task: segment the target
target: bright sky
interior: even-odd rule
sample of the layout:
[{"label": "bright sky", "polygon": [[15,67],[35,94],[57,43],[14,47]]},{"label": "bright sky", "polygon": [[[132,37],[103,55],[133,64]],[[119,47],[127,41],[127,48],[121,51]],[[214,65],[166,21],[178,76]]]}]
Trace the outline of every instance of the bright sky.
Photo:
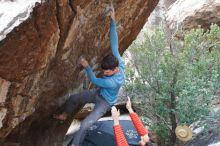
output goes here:
[{"label": "bright sky", "polygon": [[0,0],[0,41],[6,37],[6,33],[7,35],[13,28],[17,26],[22,22],[28,18],[34,7],[36,2],[41,2],[41,0],[4,0]]}]

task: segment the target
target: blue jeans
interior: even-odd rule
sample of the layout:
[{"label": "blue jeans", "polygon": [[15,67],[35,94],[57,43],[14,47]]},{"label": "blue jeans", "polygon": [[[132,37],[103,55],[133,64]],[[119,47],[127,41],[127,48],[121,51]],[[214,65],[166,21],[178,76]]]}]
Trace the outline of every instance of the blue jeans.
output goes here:
[{"label": "blue jeans", "polygon": [[69,99],[65,102],[64,107],[64,112],[68,113],[69,114],[73,112],[77,107],[78,104],[94,103],[95,104],[94,109],[81,123],[80,128],[74,135],[75,135],[72,141],[72,145],[73,144],[76,146],[81,146],[86,134],[86,130],[91,126],[99,119],[108,111],[112,108],[111,107],[105,99],[99,94],[99,90],[97,89],[92,89],[90,90],[86,90],[82,92],[77,94],[71,95]]}]

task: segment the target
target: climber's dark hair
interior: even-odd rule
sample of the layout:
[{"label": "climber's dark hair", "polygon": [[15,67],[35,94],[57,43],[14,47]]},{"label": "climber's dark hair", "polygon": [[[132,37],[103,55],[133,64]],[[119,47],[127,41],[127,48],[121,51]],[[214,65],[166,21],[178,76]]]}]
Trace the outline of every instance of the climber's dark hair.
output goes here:
[{"label": "climber's dark hair", "polygon": [[116,68],[117,66],[118,68],[118,64],[119,64],[117,59],[114,55],[113,57],[113,54],[108,54],[110,55],[105,56],[102,61],[101,64],[101,68],[104,70],[108,70],[108,69],[112,70]]}]

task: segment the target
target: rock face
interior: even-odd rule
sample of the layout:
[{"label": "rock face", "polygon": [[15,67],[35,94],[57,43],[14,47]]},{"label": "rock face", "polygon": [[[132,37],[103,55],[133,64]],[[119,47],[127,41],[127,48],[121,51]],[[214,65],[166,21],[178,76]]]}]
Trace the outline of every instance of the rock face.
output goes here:
[{"label": "rock face", "polygon": [[168,9],[176,0],[160,0],[158,4],[154,10],[151,14],[149,18],[148,19],[147,23],[145,24],[145,28],[150,29],[155,26],[157,26],[161,24],[164,20]]},{"label": "rock face", "polygon": [[[13,30],[13,28],[17,26],[27,19],[28,19],[36,3],[40,3],[42,1],[40,0],[27,0],[29,1],[23,0],[1,0],[0,7],[0,40],[4,39],[9,32]],[[13,10],[13,11],[10,10],[14,9]]]},{"label": "rock face", "polygon": [[153,31],[151,30],[156,28],[155,27],[161,26],[162,23],[164,25],[166,15],[167,11],[167,9],[177,0],[160,0],[154,10],[149,17],[147,23],[146,22],[142,30],[139,34],[137,38],[137,39],[142,40],[145,38],[144,35],[146,32]]},{"label": "rock face", "polygon": [[220,0],[177,0],[170,8],[168,11],[167,18],[170,24],[170,28],[182,27],[184,29],[189,29],[198,27],[198,25],[199,25],[204,28],[208,28],[212,23],[215,23],[220,24]]},{"label": "rock face", "polygon": [[219,146],[220,144],[220,131],[219,133],[220,126],[218,126],[220,125],[216,126],[216,129],[212,129],[205,132],[203,132],[196,136],[192,141],[187,144],[187,146]]},{"label": "rock face", "polygon": [[[34,9],[29,19],[22,23],[11,32],[0,43],[0,138],[0,145],[39,146],[50,146],[61,145],[63,138],[71,122],[71,118],[62,124],[52,119],[51,116],[64,101],[69,94],[77,92],[81,89],[85,76],[85,72],[77,66],[77,59],[83,54],[96,71],[103,56],[110,52],[109,37],[109,17],[107,17],[109,6],[109,0],[98,1],[96,0],[45,0],[42,4],[38,4]],[[115,0],[114,3],[116,11],[116,18],[118,22],[118,28],[120,48],[120,52],[123,52],[135,38],[145,23],[148,17],[158,3],[158,0],[129,0],[123,1],[119,0]]]}]

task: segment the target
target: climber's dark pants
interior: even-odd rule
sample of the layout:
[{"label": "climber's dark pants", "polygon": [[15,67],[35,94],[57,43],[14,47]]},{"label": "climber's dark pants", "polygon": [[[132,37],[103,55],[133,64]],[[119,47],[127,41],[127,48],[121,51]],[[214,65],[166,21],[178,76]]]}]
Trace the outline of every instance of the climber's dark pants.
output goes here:
[{"label": "climber's dark pants", "polygon": [[72,139],[72,144],[74,144],[74,146],[82,146],[82,143],[86,134],[86,130],[92,125],[99,119],[109,110],[111,109],[111,107],[104,98],[99,95],[99,90],[97,89],[90,89],[92,90],[87,90],[77,94],[73,95],[71,95],[64,105],[64,112],[68,113],[69,114],[73,112],[78,105],[79,104],[94,103],[95,105],[94,109],[81,123],[80,128],[76,133],[73,140]]}]

